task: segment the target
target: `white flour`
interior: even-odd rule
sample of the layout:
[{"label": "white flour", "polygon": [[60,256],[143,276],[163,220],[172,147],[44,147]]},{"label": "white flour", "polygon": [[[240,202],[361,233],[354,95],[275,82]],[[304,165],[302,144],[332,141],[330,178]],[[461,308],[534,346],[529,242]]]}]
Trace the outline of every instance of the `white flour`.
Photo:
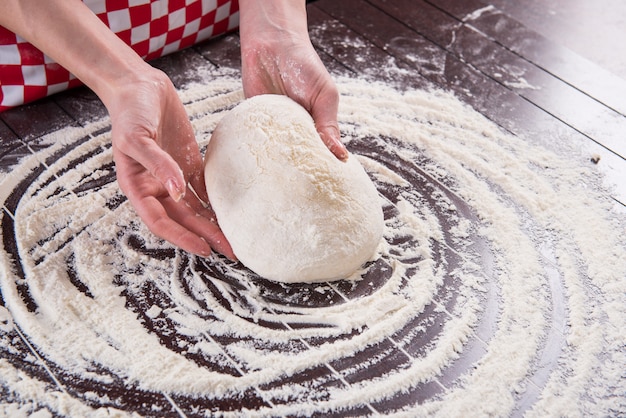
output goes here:
[{"label": "white flour", "polygon": [[[153,237],[122,198],[113,177],[108,132],[98,133],[107,121],[82,129],[66,129],[45,139],[56,145],[25,161],[0,180],[0,198],[15,215],[1,220],[13,226],[18,255],[5,245],[0,252],[1,285],[5,308],[0,307],[0,345],[6,353],[20,352],[24,362],[0,361],[1,415],[55,414],[80,416],[143,415],[178,412],[220,415],[219,405],[204,410],[196,405],[218,405],[221,399],[246,407],[249,415],[284,415],[345,410],[360,414],[374,411],[409,416],[432,414],[442,416],[527,414],[531,416],[618,415],[626,413],[624,365],[626,361],[626,254],[624,229],[582,158],[571,162],[501,132],[495,126],[448,94],[417,91],[401,93],[380,85],[339,78],[342,95],[339,119],[345,142],[372,177],[385,201],[385,233],[375,261],[348,282],[293,287],[271,284],[220,258],[196,260]],[[238,80],[226,77],[180,92],[203,146],[223,113],[242,99]],[[89,392],[80,382],[104,388],[124,386],[130,397],[148,394],[159,400],[136,408],[103,392]],[[10,195],[41,161],[49,167],[26,182],[17,205]],[[64,373],[56,383],[45,372],[44,364],[55,374]],[[36,351],[23,348],[19,334],[24,335]],[[42,374],[28,374],[28,363]]]}]

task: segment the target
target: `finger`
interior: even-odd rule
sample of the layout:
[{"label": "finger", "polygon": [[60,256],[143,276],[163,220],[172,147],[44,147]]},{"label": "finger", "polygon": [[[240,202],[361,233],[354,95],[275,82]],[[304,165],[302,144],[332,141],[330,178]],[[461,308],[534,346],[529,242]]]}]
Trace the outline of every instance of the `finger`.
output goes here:
[{"label": "finger", "polygon": [[318,132],[322,140],[329,150],[340,160],[344,162],[348,160],[349,155],[347,150],[343,144],[340,139],[340,135],[339,130],[337,126],[326,126],[324,127],[318,128]]},{"label": "finger", "polygon": [[209,200],[206,189],[205,179],[204,172],[204,167],[201,165],[201,169],[192,174],[189,179],[189,183],[200,200],[208,204]]},{"label": "finger", "polygon": [[322,90],[313,104],[311,110],[311,114],[314,120],[316,127],[321,139],[327,147],[339,160],[344,161],[348,160],[348,152],[341,140],[337,119],[339,96],[334,84]]},{"label": "finger", "polygon": [[[214,249],[232,260],[237,260],[229,243],[219,227],[215,213],[209,208],[205,206],[209,201],[205,184],[204,172],[202,170],[197,186],[191,181],[193,189],[201,191],[204,193],[197,193],[199,200],[189,194],[185,199],[185,203],[189,205],[196,214],[200,215],[199,219],[194,219],[190,222],[185,224],[188,228],[202,236],[209,242]],[[206,223],[208,220],[209,224]]]},{"label": "finger", "polygon": [[[195,218],[196,210],[204,209],[202,205],[197,199],[197,209],[189,208],[186,201],[176,202],[168,196],[162,185],[146,172],[142,166],[116,150],[115,155],[118,171],[118,183],[141,219],[154,234],[187,251],[203,256],[208,256],[211,252],[211,246],[203,236],[208,237],[217,250],[234,259],[230,245],[222,244],[226,240],[215,233],[215,225],[196,226],[192,231],[177,219]],[[197,232],[210,231],[205,234]],[[205,217],[210,220],[210,214]],[[167,202],[165,207],[162,202]]]},{"label": "finger", "polygon": [[113,144],[125,157],[138,162],[142,166],[155,178],[164,186],[168,193],[174,201],[179,201],[184,197],[186,189],[186,182],[183,173],[181,169],[172,156],[166,152],[148,135],[144,134],[140,134],[130,137],[125,135],[119,137],[113,134]]},{"label": "finger", "polygon": [[232,260],[236,260],[236,257],[228,241],[219,227],[216,221],[213,212],[203,207],[198,201],[193,198],[187,198],[182,202],[176,203],[170,200],[170,199],[163,201],[164,208],[171,218],[189,231],[199,236],[207,242],[216,251]]},{"label": "finger", "polygon": [[199,198],[204,201],[208,201],[205,188],[204,179],[204,169],[203,158],[199,146],[195,137],[195,133],[183,108],[178,108],[180,114],[177,119],[184,121],[182,125],[176,124],[172,126],[168,125],[168,129],[162,132],[163,148],[180,166],[187,184],[190,184]]},{"label": "finger", "polygon": [[[205,257],[211,255],[211,247],[209,243],[201,237],[183,226],[169,217],[167,209],[163,206],[159,200],[152,196],[147,196],[134,202],[130,199],[138,214],[150,231],[157,236],[191,253]],[[175,206],[177,204],[170,200]]]}]

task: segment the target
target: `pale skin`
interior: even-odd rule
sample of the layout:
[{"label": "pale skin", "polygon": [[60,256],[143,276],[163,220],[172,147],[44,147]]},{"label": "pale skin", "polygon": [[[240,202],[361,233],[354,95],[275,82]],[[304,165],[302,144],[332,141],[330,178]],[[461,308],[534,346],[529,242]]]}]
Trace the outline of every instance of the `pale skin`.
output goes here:
[{"label": "pale skin", "polygon": [[[97,94],[108,110],[111,120],[113,153],[119,185],[143,221],[154,234],[191,253],[207,257],[212,249],[232,259],[237,258],[211,212],[203,202],[209,201],[204,185],[203,160],[189,119],[172,83],[165,74],[146,63],[111,31],[79,0],[3,0],[0,6],[0,24],[27,40],[74,74]],[[347,160],[348,153],[340,141],[337,121],[338,93],[335,85],[310,43],[307,28],[305,4],[303,0],[240,0],[240,26],[243,86],[246,97],[267,93],[285,94],[298,102],[311,113],[321,138],[338,159]]]}]

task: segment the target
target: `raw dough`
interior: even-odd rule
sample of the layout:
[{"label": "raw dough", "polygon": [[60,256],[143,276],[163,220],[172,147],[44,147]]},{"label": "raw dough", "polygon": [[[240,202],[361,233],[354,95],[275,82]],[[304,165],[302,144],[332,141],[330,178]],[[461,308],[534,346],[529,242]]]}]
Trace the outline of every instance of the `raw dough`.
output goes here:
[{"label": "raw dough", "polygon": [[316,282],[346,278],[372,257],[382,236],[383,218],[380,198],[374,185],[356,158],[352,154],[346,163],[337,160],[322,142],[307,111],[289,98],[279,95],[262,95],[248,99],[231,110],[220,122],[213,133],[206,152],[205,171],[207,192],[221,228],[241,262],[262,277],[281,282]]}]

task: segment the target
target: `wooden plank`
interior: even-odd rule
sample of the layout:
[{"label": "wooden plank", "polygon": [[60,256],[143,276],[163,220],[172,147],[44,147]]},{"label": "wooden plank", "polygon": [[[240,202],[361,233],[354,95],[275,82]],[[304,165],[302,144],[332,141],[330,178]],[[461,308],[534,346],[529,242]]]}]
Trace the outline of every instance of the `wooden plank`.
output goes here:
[{"label": "wooden plank", "polygon": [[5,138],[0,136],[2,139],[0,142],[0,176],[3,173],[9,173],[25,157],[31,155],[31,152],[27,146],[19,139],[11,140],[5,140]]},{"label": "wooden plank", "polygon": [[[563,138],[584,148],[589,155],[598,154],[610,169],[606,171],[607,181],[616,189],[612,197],[621,202],[626,202],[626,187],[621,179],[626,175],[626,169],[623,159],[598,145],[502,84],[482,73],[452,53],[433,43],[424,36],[411,29],[404,23],[382,12],[367,2],[359,0],[345,0],[341,2],[333,2],[329,0],[320,0],[314,5],[380,48],[410,65],[425,78],[437,86],[452,91],[462,100],[505,129],[524,138],[531,139],[551,149],[563,147],[562,141],[555,141],[554,138]],[[420,65],[421,61],[413,58],[416,54],[425,54],[438,49],[443,51],[443,58],[438,54],[432,59],[442,65],[439,71],[425,70]],[[357,15],[353,10],[360,10]],[[423,48],[430,42],[430,47]],[[412,42],[404,41],[413,38]]]},{"label": "wooden plank", "polygon": [[0,119],[0,140],[1,138],[0,145],[1,145],[6,141],[14,139],[18,138],[17,137],[13,131],[11,131],[9,127]]},{"label": "wooden plank", "polygon": [[164,71],[169,77],[177,88],[181,89],[193,83],[198,83],[203,81],[206,73],[216,68],[216,66],[206,59],[198,52],[193,47],[188,49],[156,59],[150,62],[151,65]]},{"label": "wooden plank", "polygon": [[507,48],[567,83],[579,89],[595,99],[621,114],[626,116],[626,81],[566,48],[529,29],[521,23],[496,8],[480,0],[470,0],[462,2],[455,0],[427,0],[432,4],[440,8],[457,19],[470,25]]},{"label": "wooden plank", "polygon": [[310,28],[310,36],[313,43],[319,50],[341,63],[341,67],[335,68],[339,75],[346,75],[351,74],[386,82],[400,88],[432,88],[434,84],[430,82],[406,62],[390,55],[381,48],[373,43],[365,41],[359,33],[351,29],[319,8],[318,1],[308,8],[308,17]]},{"label": "wooden plank", "polygon": [[[409,65],[413,71],[430,82],[430,86],[436,86],[453,91],[460,98],[477,110],[498,123],[507,130],[524,132],[529,126],[528,122],[532,121],[532,132],[543,135],[555,129],[553,118],[494,81],[486,77],[451,54],[410,29],[400,22],[361,0],[345,0],[341,2],[333,2],[329,0],[319,0],[315,5],[342,24],[350,28],[359,36],[368,40],[379,49],[394,56],[396,60],[380,59],[376,62],[365,61],[363,71],[368,71],[374,74],[382,72],[381,67],[384,63],[391,64],[399,61]],[[418,61],[412,57],[423,52],[436,54],[431,59],[440,66],[424,70]],[[399,42],[405,39],[413,39],[413,42]],[[356,16],[352,11],[359,9],[360,13]],[[427,56],[422,60],[429,60]]]},{"label": "wooden plank", "polygon": [[204,58],[211,62],[218,67],[222,67],[236,69],[241,69],[240,41],[238,36],[234,34],[218,37],[197,45],[193,48]]},{"label": "wooden plank", "polygon": [[46,98],[36,102],[4,111],[1,115],[2,119],[18,137],[28,142],[33,139],[58,130],[68,126],[76,125],[76,123],[69,115],[50,98]]},{"label": "wooden plank", "polygon": [[508,0],[489,0],[489,3],[519,22],[550,40],[569,49],[608,71],[621,78],[626,80],[626,45],[623,41],[626,33],[624,27],[626,20],[626,3],[622,0],[603,0],[600,8],[596,3],[585,0],[526,0],[522,3]]},{"label": "wooden plank", "polygon": [[[390,3],[380,0],[373,0],[372,3],[421,34],[427,32],[429,37],[461,60],[468,63],[481,72],[580,132],[587,137],[626,159],[626,143],[623,139],[623,134],[626,130],[626,118],[570,85],[569,85],[483,35],[464,23],[454,20],[429,4],[407,0],[401,0]],[[419,7],[409,7],[420,3]]]},{"label": "wooden plank", "polygon": [[17,165],[22,158],[31,154],[27,147],[9,128],[5,123],[0,120],[0,174],[10,172],[15,165]]},{"label": "wooden plank", "polygon": [[85,87],[79,87],[59,94],[52,97],[55,103],[67,113],[67,114],[81,125],[85,125],[109,115],[101,100],[89,89]]}]

